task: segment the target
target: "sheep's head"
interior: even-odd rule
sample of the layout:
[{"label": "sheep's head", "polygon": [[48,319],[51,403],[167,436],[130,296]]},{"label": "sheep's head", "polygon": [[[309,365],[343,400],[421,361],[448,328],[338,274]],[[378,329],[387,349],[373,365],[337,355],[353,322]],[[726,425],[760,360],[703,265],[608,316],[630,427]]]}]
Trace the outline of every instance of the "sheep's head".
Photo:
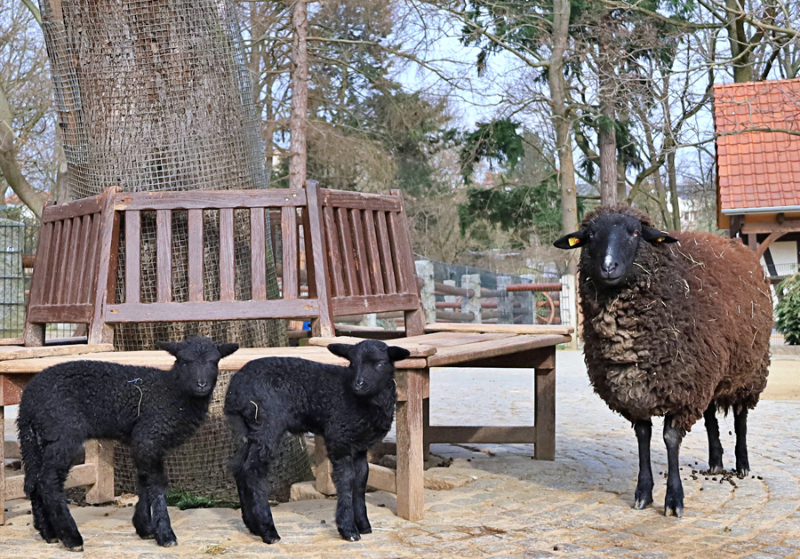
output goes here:
[{"label": "sheep's head", "polygon": [[677,242],[677,239],[653,227],[647,215],[629,207],[620,206],[616,207],[601,207],[586,216],[579,230],[564,236],[553,243],[557,248],[566,249],[583,248],[581,263],[582,270],[590,275],[594,283],[599,287],[610,288],[625,284],[635,275],[634,262],[637,252],[644,241],[653,245]]},{"label": "sheep's head", "polygon": [[374,395],[385,387],[389,383],[394,380],[395,372],[395,362],[408,358],[411,353],[407,350],[399,347],[391,346],[376,340],[366,340],[354,345],[340,344],[331,344],[327,347],[331,352],[350,361],[350,366],[354,371],[352,382],[352,391],[361,397]]},{"label": "sheep's head", "polygon": [[158,342],[158,347],[172,354],[176,359],[173,369],[176,374],[178,384],[184,393],[191,396],[202,397],[208,396],[213,390],[217,381],[219,360],[235,352],[239,347],[237,343],[216,344],[207,338],[199,337],[192,337],[178,343],[170,342]]}]

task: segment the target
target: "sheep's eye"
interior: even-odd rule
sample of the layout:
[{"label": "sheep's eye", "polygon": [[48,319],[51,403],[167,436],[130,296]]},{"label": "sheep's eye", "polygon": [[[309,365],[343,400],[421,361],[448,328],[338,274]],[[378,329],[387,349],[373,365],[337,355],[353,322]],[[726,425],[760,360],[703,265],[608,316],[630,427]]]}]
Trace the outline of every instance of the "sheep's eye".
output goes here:
[{"label": "sheep's eye", "polygon": [[637,237],[639,236],[639,232],[635,231],[631,233],[633,237]]}]

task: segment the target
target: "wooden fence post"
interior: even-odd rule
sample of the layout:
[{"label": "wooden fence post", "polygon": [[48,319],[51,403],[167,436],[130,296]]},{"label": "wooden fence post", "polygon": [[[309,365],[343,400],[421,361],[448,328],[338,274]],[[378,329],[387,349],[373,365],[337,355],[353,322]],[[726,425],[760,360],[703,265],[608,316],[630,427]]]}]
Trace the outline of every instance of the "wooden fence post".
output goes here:
[{"label": "wooden fence post", "polygon": [[466,274],[462,276],[461,288],[466,289],[471,289],[474,293],[473,297],[462,297],[462,312],[466,313],[473,312],[473,323],[481,323],[481,295],[480,274]]},{"label": "wooden fence post", "polygon": [[568,324],[574,328],[574,332],[570,345],[570,349],[578,350],[579,322],[579,308],[577,302],[577,288],[576,275],[569,274],[565,276],[566,280],[566,296],[568,305],[564,305],[564,298],[562,290],[561,305],[562,323],[567,323],[564,319],[564,308],[568,307]]},{"label": "wooden fence post", "polygon": [[432,262],[427,260],[415,261],[417,277],[423,282],[420,292],[421,303],[425,313],[426,324],[436,323],[435,287],[434,282],[434,266]]},{"label": "wooden fence post", "polygon": [[513,310],[514,304],[514,294],[506,290],[507,285],[512,283],[510,275],[501,275],[497,277],[497,289],[504,293],[498,297],[498,309],[501,314],[498,320],[498,323],[503,324],[513,324],[514,322]]}]

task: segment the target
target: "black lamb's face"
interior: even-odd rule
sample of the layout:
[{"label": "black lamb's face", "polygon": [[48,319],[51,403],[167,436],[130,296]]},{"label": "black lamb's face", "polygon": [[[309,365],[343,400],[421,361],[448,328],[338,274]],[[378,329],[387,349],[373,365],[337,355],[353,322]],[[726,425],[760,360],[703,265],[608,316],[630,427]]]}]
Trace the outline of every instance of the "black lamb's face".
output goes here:
[{"label": "black lamb's face", "polygon": [[174,368],[177,374],[177,382],[185,394],[197,397],[205,397],[210,395],[214,389],[217,380],[220,360],[238,350],[238,344],[222,344],[218,345],[205,338],[198,337],[189,339],[179,343],[164,342],[159,344],[160,348],[165,350],[175,356],[176,360]]},{"label": "black lamb's face", "polygon": [[337,344],[329,344],[328,349],[334,354],[348,359],[355,372],[351,388],[356,395],[363,397],[371,396],[379,392],[395,378],[395,362],[405,359],[411,354],[408,350],[393,346],[388,346],[382,342],[374,340],[366,340],[355,345]]},{"label": "black lamb's face", "polygon": [[644,225],[633,216],[619,212],[607,212],[599,215],[583,226],[579,231],[566,235],[554,243],[557,248],[568,249],[582,247],[581,268],[590,275],[593,282],[598,288],[612,288],[626,284],[635,276],[634,260],[643,241],[653,245],[676,242],[676,239],[654,228]]}]

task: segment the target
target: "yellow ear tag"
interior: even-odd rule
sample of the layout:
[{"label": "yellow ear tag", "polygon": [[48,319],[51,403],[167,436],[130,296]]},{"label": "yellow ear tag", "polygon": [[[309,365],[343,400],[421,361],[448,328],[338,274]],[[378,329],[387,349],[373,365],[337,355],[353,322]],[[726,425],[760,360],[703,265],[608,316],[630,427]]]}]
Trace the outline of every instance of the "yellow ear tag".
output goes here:
[{"label": "yellow ear tag", "polygon": [[571,237],[568,240],[570,246],[574,246],[580,242],[579,238]]},{"label": "yellow ear tag", "polygon": [[662,242],[663,242],[665,238],[663,237],[661,237],[657,239],[657,242],[661,243]]}]

